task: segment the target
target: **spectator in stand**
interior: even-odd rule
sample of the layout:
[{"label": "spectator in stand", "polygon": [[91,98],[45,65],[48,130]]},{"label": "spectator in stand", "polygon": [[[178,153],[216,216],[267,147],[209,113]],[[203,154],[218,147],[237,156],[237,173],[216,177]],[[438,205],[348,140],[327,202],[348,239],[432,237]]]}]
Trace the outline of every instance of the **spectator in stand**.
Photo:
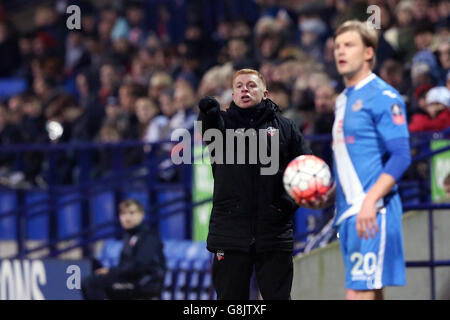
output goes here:
[{"label": "spectator in stand", "polygon": [[341,78],[338,73],[334,59],[334,41],[333,37],[330,37],[326,39],[323,52],[323,58],[324,70],[330,78],[333,81],[337,83],[341,81]]},{"label": "spectator in stand", "polygon": [[[23,141],[22,132],[19,127],[19,126],[12,124],[9,118],[9,111],[6,106],[0,104],[0,145],[3,147],[20,143]],[[12,153],[0,153],[0,184],[11,186],[21,181],[24,177],[23,173],[17,172],[15,166],[15,155]]]},{"label": "spectator in stand", "polygon": [[437,53],[439,57],[439,59],[441,70],[440,74],[439,85],[445,85],[447,78],[448,73],[449,75],[450,69],[450,34],[447,39],[443,42],[439,44],[438,50]]},{"label": "spectator in stand", "polygon": [[138,119],[139,125],[139,139],[143,141],[146,136],[151,122],[159,112],[157,107],[153,100],[147,97],[141,97],[136,100],[136,115]]},{"label": "spectator in stand", "polygon": [[43,46],[40,48],[36,48],[36,53],[50,53],[63,56],[64,50],[64,42],[67,30],[65,20],[60,17],[52,6],[44,5],[35,10],[34,20],[34,24],[36,32],[36,36],[35,38],[37,46]]},{"label": "spectator in stand", "polygon": [[89,34],[85,35],[84,42],[86,50],[86,51],[89,55],[90,65],[90,69],[92,73],[96,72],[100,72],[99,71],[102,65],[104,59],[103,54],[103,50],[102,45],[97,34],[95,33],[93,34]]},{"label": "spectator in stand", "polygon": [[279,51],[284,44],[284,39],[281,32],[278,28],[275,19],[267,16],[259,19],[255,26],[255,56],[259,64],[268,61],[273,61],[277,58]]},{"label": "spectator in stand", "polygon": [[14,125],[20,126],[21,122],[23,118],[23,105],[24,95],[22,94],[17,94],[10,97],[7,103],[8,116],[9,122],[10,123]]},{"label": "spectator in stand", "polygon": [[334,120],[334,108],[336,96],[335,89],[331,85],[327,84],[321,84],[315,89],[314,94],[314,106],[317,117],[314,122],[314,126],[313,130],[312,130],[314,134],[330,134],[331,132]]},{"label": "spectator in stand", "polygon": [[271,89],[270,94],[270,99],[280,108],[281,112],[282,115],[288,118],[289,118],[288,112],[287,111],[292,109],[288,89],[282,83],[278,82],[272,85],[270,89]]},{"label": "spectator in stand", "polygon": [[43,105],[44,111],[50,103],[57,98],[61,91],[56,82],[53,78],[45,76],[35,76],[33,83],[33,93],[38,96],[41,101]]},{"label": "spectator in stand", "polygon": [[84,36],[82,32],[78,30],[68,32],[65,48],[65,60],[64,69],[66,77],[72,76],[78,73],[81,69],[90,66],[90,58],[89,54],[86,49],[84,43]]},{"label": "spectator in stand", "polygon": [[323,38],[327,31],[327,27],[325,23],[317,15],[313,15],[304,17],[299,15],[299,28],[301,33],[300,42],[300,48],[314,59],[319,62],[323,62],[323,54],[322,56],[323,48]]},{"label": "spectator in stand", "polygon": [[130,82],[138,84],[142,86],[146,86],[148,83],[149,78],[149,74],[146,72],[145,67],[139,56],[140,55],[135,54],[131,59],[129,72],[124,76],[123,82]]},{"label": "spectator in stand", "polygon": [[117,97],[111,96],[107,98],[107,102],[105,108],[105,116],[106,116],[103,122],[116,123],[121,111],[119,100]]},{"label": "spectator in stand", "polygon": [[233,64],[234,69],[239,69],[245,67],[255,67],[256,63],[251,57],[251,50],[248,43],[247,43],[246,39],[242,38],[231,38],[228,42],[227,46],[228,50],[229,61]]},{"label": "spectator in stand", "polygon": [[407,111],[408,115],[408,119],[411,119],[413,113],[425,113],[426,105],[426,95],[428,91],[432,88],[432,85],[428,84],[424,84],[416,88],[414,92],[412,101]]},{"label": "spectator in stand", "polygon": [[118,117],[117,122],[118,127],[121,131],[123,138],[127,140],[131,140],[138,139],[139,136],[138,131],[138,120],[136,116],[135,104],[138,98],[145,96],[145,88],[137,84],[132,83],[121,85],[119,91],[119,100],[121,111]]},{"label": "spectator in stand", "polygon": [[100,103],[104,105],[106,102],[107,97],[112,96],[116,96],[118,93],[118,89],[120,82],[120,75],[113,62],[107,62],[102,65],[100,69],[100,87],[98,93],[98,98]]},{"label": "spectator in stand", "polygon": [[[175,84],[174,99],[174,104],[176,112],[170,121],[170,134],[174,131],[173,130],[180,128],[188,129],[192,129],[197,118],[197,113],[195,112],[195,108],[197,103],[197,99],[193,87],[188,83],[179,78],[178,78]],[[167,137],[170,139],[170,135]]]},{"label": "spectator in stand", "polygon": [[[334,106],[337,95],[334,88],[328,84],[320,84],[314,92],[314,98],[315,118],[311,129],[311,133],[317,135],[327,135],[331,133],[334,120]],[[311,149],[314,154],[322,158],[331,166],[332,160],[332,152],[330,143],[321,141],[322,142],[311,142]]]},{"label": "spectator in stand", "polygon": [[125,14],[127,22],[130,28],[128,34],[127,40],[135,47],[143,45],[147,36],[148,31],[148,27],[145,22],[146,20],[143,4],[137,1],[127,1]]},{"label": "spectator in stand", "polygon": [[[37,97],[33,95],[26,95],[23,100],[22,109],[23,113],[23,117],[20,124],[20,129],[23,136],[23,143],[30,144],[43,144],[49,142],[49,136],[46,127],[46,119],[44,114],[42,101]],[[40,152],[26,152],[24,159],[24,168],[25,180],[35,185],[40,184],[42,180],[43,166],[43,154]]]},{"label": "spectator in stand", "polygon": [[427,92],[426,101],[425,113],[418,113],[413,115],[408,129],[412,132],[425,131],[440,131],[450,127],[450,91],[445,87],[436,87]]},{"label": "spectator in stand", "polygon": [[91,300],[119,299],[154,298],[158,298],[161,293],[166,268],[162,242],[157,232],[149,228],[144,220],[145,216],[145,211],[141,203],[133,199],[126,199],[119,204],[119,217],[120,223],[125,232],[123,239],[124,245],[121,252],[118,266],[107,268],[102,267],[95,270],[94,274],[82,280],[82,291],[84,299]]},{"label": "spectator in stand", "polygon": [[421,21],[417,23],[414,32],[414,40],[416,47],[417,51],[413,57],[412,62],[413,66],[420,63],[425,63],[429,68],[429,72],[435,82],[439,78],[439,70],[437,60],[434,54],[431,49],[433,41],[434,33],[434,25],[427,21]]},{"label": "spectator in stand", "polygon": [[434,80],[430,66],[427,63],[423,62],[417,62],[413,64],[412,64],[410,73],[412,86],[413,88],[417,88],[422,85],[433,85],[435,81]]},{"label": "spectator in stand", "polygon": [[[94,155],[94,160],[95,166],[93,166],[91,174],[93,178],[101,178],[106,176],[111,173],[115,172],[115,169],[122,168],[123,163],[117,161],[117,157],[114,157],[114,153],[115,153],[117,149],[110,147],[103,146],[100,148],[95,150]],[[103,123],[95,140],[103,144],[115,144],[120,142],[123,138],[120,131],[117,127],[115,122],[107,119]]]},{"label": "spectator in stand", "polygon": [[155,118],[151,123],[147,131],[147,133],[144,139],[147,142],[152,142],[165,141],[170,139],[170,121],[176,113],[176,109],[174,105],[173,90],[171,89],[167,89],[162,91],[159,97],[159,103],[160,109],[162,114],[155,117]]},{"label": "spectator in stand", "polygon": [[401,93],[405,93],[404,85],[403,72],[403,67],[401,63],[392,59],[388,59],[384,61],[379,69],[380,71],[380,77],[390,85],[392,86]]},{"label": "spectator in stand", "polygon": [[398,58],[404,63],[411,61],[415,51],[414,37],[413,16],[413,1],[409,0],[402,0],[395,6],[395,24],[390,27],[384,34],[384,38],[387,40],[394,50],[398,52]]},{"label": "spectator in stand", "polygon": [[148,95],[153,101],[157,101],[161,92],[164,90],[171,88],[173,86],[173,82],[172,78],[168,73],[162,72],[158,72],[154,74],[153,74],[150,80],[148,90]]}]

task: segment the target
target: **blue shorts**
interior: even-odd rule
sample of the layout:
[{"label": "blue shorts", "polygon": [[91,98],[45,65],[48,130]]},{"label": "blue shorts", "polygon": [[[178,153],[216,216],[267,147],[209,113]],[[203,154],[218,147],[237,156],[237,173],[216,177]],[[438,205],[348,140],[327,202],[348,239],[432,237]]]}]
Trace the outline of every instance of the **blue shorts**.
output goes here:
[{"label": "blue shorts", "polygon": [[380,289],[386,286],[402,286],[406,284],[405,265],[403,246],[402,229],[402,212],[401,201],[398,196],[394,196],[389,203],[387,207],[380,210],[377,215],[378,232],[374,238],[364,239],[359,239],[356,229],[356,215],[350,217],[341,222],[338,229],[340,242],[346,273],[346,282],[345,286],[347,289],[362,290],[369,290]]}]

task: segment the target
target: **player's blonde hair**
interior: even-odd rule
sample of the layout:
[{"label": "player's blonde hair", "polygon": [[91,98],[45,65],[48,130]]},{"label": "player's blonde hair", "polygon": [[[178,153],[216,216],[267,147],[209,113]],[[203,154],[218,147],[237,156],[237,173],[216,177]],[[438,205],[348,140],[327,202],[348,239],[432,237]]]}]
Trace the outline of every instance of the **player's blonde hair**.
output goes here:
[{"label": "player's blonde hair", "polygon": [[344,33],[348,31],[356,31],[360,35],[364,45],[367,47],[372,47],[374,51],[374,55],[370,62],[370,66],[373,71],[376,64],[376,52],[378,45],[378,35],[375,29],[368,26],[367,23],[356,20],[347,20],[337,28],[334,34],[334,39],[336,39],[339,35]]},{"label": "player's blonde hair", "polygon": [[266,81],[265,80],[261,73],[256,70],[247,68],[245,69],[241,69],[235,72],[232,79],[232,83],[234,84],[235,78],[240,75],[243,74],[255,74],[261,81],[264,87],[264,89],[267,89]]}]

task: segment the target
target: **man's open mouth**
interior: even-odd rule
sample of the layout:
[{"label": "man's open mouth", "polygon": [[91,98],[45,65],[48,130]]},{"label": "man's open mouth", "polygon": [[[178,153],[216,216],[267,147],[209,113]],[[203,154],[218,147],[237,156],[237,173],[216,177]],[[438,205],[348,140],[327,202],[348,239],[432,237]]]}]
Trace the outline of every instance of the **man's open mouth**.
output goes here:
[{"label": "man's open mouth", "polygon": [[241,97],[241,100],[244,102],[249,102],[251,100],[250,96],[246,95],[245,95]]}]

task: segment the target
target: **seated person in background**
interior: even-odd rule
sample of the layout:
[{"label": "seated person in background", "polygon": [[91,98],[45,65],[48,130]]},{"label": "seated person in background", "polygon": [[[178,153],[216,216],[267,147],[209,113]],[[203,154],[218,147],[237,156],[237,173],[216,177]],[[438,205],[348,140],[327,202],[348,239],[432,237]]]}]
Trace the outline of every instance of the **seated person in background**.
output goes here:
[{"label": "seated person in background", "polygon": [[426,94],[426,104],[424,112],[420,112],[413,115],[409,127],[410,132],[429,131],[441,131],[449,127],[450,127],[450,90],[443,86],[433,88]]},{"label": "seated person in background", "polygon": [[82,280],[82,292],[84,299],[89,300],[120,299],[132,299],[142,297],[159,297],[162,288],[165,271],[165,259],[163,253],[161,241],[158,234],[146,226],[144,220],[144,210],[142,206],[138,201],[132,199],[128,199],[121,202],[119,206],[119,217],[122,228],[125,230],[124,243],[118,266],[110,268],[99,268],[93,274]]}]

